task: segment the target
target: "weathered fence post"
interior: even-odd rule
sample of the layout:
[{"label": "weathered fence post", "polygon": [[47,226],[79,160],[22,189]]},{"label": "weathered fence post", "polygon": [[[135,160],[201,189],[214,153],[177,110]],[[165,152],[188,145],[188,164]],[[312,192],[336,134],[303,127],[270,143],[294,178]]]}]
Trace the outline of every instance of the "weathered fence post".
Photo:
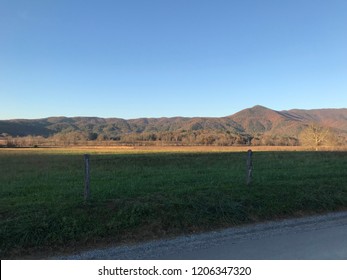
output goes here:
[{"label": "weathered fence post", "polygon": [[251,149],[248,150],[247,159],[247,177],[246,181],[247,185],[251,185],[250,184],[252,180],[252,168],[253,170],[252,155],[253,153]]},{"label": "weathered fence post", "polygon": [[84,196],[84,200],[86,203],[90,196],[90,155],[88,154],[84,154],[84,158],[85,172],[85,181]]}]

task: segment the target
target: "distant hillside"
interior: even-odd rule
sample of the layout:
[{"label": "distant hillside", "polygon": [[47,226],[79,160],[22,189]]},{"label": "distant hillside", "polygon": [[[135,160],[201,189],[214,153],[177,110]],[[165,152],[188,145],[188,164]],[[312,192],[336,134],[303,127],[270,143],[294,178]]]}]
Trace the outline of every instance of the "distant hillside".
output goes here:
[{"label": "distant hillside", "polygon": [[163,118],[144,118],[128,120],[117,118],[77,117],[72,118],[62,117],[55,117],[33,120],[0,120],[0,136],[5,137],[17,137],[36,136],[66,139],[72,139],[76,142],[82,140],[113,140],[126,142],[145,141],[180,142],[184,144],[213,144],[220,145],[243,144],[266,144],[263,139],[277,139],[275,143],[271,141],[267,144],[275,144],[281,139],[283,145],[294,145],[301,131],[311,123],[315,123],[323,127],[328,127],[343,139],[347,138],[347,109],[292,110],[286,111],[277,111],[261,106],[257,106],[240,111],[230,116],[219,118],[187,118],[183,117]]},{"label": "distant hillside", "polygon": [[262,106],[255,106],[255,107],[243,110],[229,117],[237,123],[243,128],[245,132],[251,135],[268,134],[274,135],[291,136],[296,137],[303,127],[305,122],[289,115],[284,112],[275,111]]}]

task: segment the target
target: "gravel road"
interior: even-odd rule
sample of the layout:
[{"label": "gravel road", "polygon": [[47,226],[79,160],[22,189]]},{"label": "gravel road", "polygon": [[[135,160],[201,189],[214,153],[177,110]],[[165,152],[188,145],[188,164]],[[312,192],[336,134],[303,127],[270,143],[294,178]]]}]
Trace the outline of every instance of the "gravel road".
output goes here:
[{"label": "gravel road", "polygon": [[66,256],[57,256],[52,259],[86,260],[91,259],[113,260],[120,259],[124,260],[169,259],[282,259],[342,259],[347,260],[347,211],[321,215],[276,221],[243,226],[205,233],[179,237],[167,240],[157,240],[136,245],[115,247],[86,251]]}]

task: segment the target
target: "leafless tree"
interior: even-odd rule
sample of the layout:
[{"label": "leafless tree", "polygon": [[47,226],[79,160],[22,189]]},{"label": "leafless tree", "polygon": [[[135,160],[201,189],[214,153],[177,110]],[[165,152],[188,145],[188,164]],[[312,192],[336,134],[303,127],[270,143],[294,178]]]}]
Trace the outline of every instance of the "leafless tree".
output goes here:
[{"label": "leafless tree", "polygon": [[302,145],[314,147],[316,151],[318,150],[319,146],[331,144],[329,140],[331,137],[332,133],[329,128],[323,127],[315,123],[312,123],[307,126],[307,128],[302,131],[299,137]]}]

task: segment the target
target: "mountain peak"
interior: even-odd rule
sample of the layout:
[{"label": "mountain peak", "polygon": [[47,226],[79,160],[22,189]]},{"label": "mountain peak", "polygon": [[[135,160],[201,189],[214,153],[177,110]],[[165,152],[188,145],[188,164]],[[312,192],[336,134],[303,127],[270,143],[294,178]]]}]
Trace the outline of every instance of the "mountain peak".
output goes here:
[{"label": "mountain peak", "polygon": [[256,105],[250,108],[251,109],[256,109],[269,110],[273,110],[271,109],[261,105]]},{"label": "mountain peak", "polygon": [[271,109],[261,105],[257,105],[250,108],[248,108],[238,112],[231,116],[232,117],[242,117],[240,118],[249,117],[254,117],[258,118],[260,117],[272,115],[273,116],[278,114],[277,111]]}]

